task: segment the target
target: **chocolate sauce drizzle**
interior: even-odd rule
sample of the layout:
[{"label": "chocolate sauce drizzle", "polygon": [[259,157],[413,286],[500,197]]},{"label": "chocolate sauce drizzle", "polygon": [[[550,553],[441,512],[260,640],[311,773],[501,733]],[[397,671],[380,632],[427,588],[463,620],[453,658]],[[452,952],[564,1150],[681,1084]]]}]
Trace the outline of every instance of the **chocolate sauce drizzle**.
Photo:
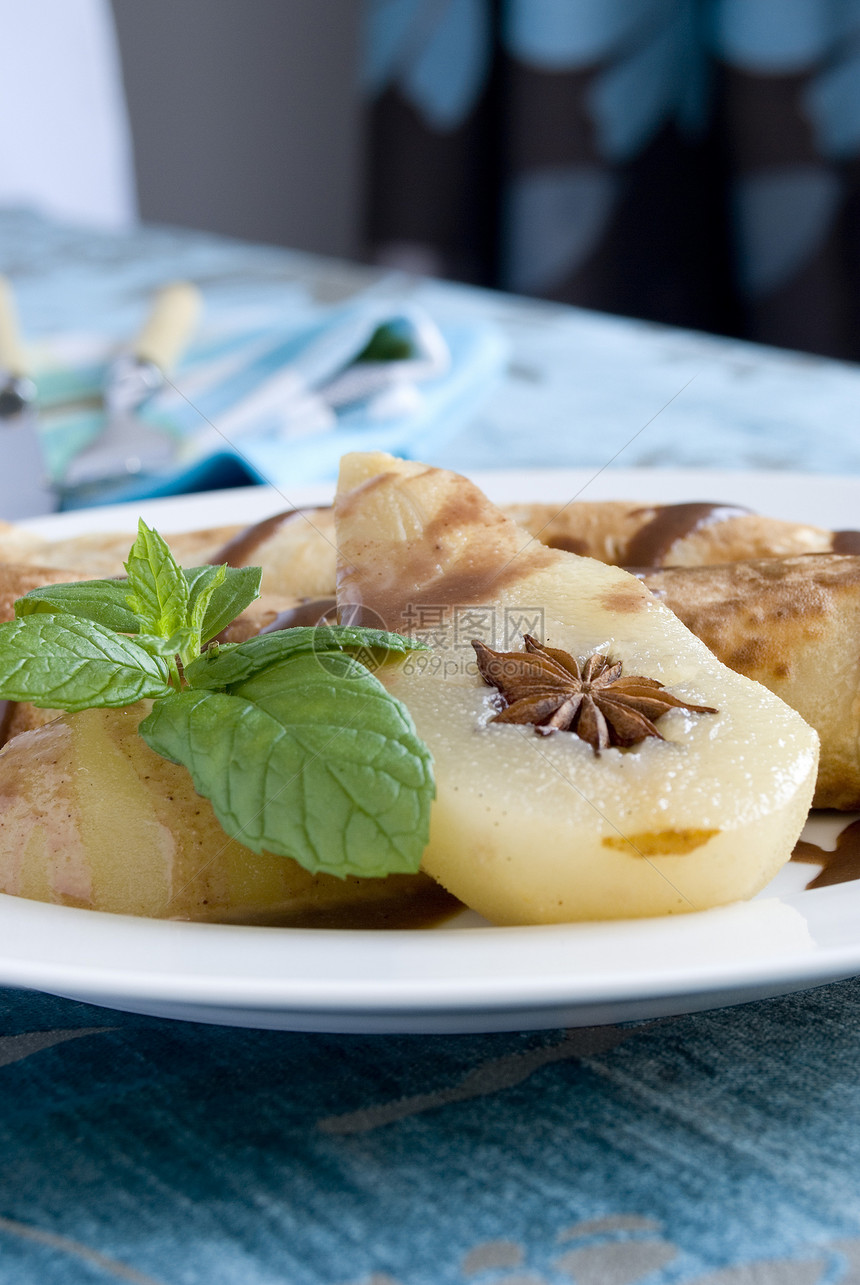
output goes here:
[{"label": "chocolate sauce drizzle", "polygon": [[571,535],[562,534],[557,536],[552,536],[545,541],[548,547],[583,556],[589,556],[590,547],[587,541]]},{"label": "chocolate sauce drizzle", "polygon": [[297,627],[337,623],[336,606],[336,599],[332,597],[306,599],[296,605],[281,612],[270,623],[260,630],[260,635]]},{"label": "chocolate sauce drizzle", "polygon": [[326,505],[318,505],[295,509],[291,509],[274,515],[242,530],[221,548],[212,558],[213,564],[218,565],[225,563],[229,566],[238,568],[249,565],[249,561],[260,547],[284,526],[299,520],[306,515],[327,510],[332,506]]},{"label": "chocolate sauce drizzle", "polygon": [[656,509],[654,517],[643,525],[630,539],[622,559],[622,565],[640,568],[660,566],[675,543],[692,535],[705,527],[750,512],[744,507],[712,502],[691,502],[660,506]]},{"label": "chocolate sauce drizzle", "polygon": [[854,530],[833,531],[831,544],[833,552],[838,554],[853,555],[860,555],[860,531]]},{"label": "chocolate sauce drizzle", "polygon": [[852,881],[860,878],[860,820],[855,820],[847,825],[840,833],[834,851],[826,850],[813,843],[800,839],[796,845],[791,858],[793,862],[821,865],[822,869],[806,886],[808,890]]},{"label": "chocolate sauce drizzle", "polygon": [[16,702],[3,699],[0,703],[0,746],[5,745],[9,737],[10,726],[16,705]]}]

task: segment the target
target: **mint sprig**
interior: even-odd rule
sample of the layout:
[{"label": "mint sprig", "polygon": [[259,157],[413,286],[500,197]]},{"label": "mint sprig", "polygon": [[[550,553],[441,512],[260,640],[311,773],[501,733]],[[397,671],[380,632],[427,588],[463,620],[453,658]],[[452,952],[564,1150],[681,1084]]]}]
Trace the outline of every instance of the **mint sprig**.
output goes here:
[{"label": "mint sprig", "polygon": [[294,858],[313,873],[372,876],[417,870],[428,838],[430,805],[435,793],[430,752],[417,735],[407,708],[388,692],[371,670],[418,647],[403,636],[378,630],[334,626],[289,629],[253,638],[239,645],[206,646],[259,595],[260,568],[179,567],[164,540],[142,521],[126,565],[129,578],[47,586],[32,591],[15,604],[16,620],[0,625],[0,697],[69,711],[126,705],[148,697],[154,704],[138,730],[154,751],[188,768],[198,792],[209,799],[224,830],[249,848]]},{"label": "mint sprig", "polygon": [[[121,633],[135,635],[146,631],[147,624],[128,604],[128,581],[116,579],[46,585],[33,589],[15,603],[15,615],[19,618],[36,613],[70,615],[89,620]],[[191,622],[196,628],[199,622],[201,647],[215,637],[260,595],[261,569],[256,567],[239,568],[206,566],[181,570],[189,588],[188,611]]]}]

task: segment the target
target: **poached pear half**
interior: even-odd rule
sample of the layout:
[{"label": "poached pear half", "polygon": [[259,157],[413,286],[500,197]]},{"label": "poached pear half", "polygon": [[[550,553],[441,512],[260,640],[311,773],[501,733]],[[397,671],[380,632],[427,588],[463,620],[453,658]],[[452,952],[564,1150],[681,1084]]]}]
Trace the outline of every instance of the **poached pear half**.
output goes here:
[{"label": "poached pear half", "polygon": [[[423,868],[453,894],[496,924],[526,924],[663,915],[709,908],[755,895],[789,858],[810,807],[818,758],[818,738],[800,716],[762,686],[730,671],[636,579],[623,570],[545,546],[504,516],[471,482],[453,473],[375,453],[344,457],[337,496],[338,606],[342,622],[375,625],[425,638],[432,650],[380,668],[377,676],[407,706],[435,759],[437,791]],[[478,673],[472,637],[497,650],[523,652],[525,633],[581,662],[598,653],[622,664],[623,674],[655,680],[678,700],[718,711],[706,714],[675,706],[658,719],[659,734],[632,745],[599,749],[568,729],[539,736],[534,725],[493,722],[502,707],[500,695]]]}]

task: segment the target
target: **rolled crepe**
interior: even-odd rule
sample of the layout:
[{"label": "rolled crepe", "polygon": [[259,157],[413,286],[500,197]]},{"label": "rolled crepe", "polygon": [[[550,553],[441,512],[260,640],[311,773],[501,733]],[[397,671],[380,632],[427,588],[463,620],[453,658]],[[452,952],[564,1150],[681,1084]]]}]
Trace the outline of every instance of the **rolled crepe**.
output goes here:
[{"label": "rolled crepe", "polygon": [[860,557],[832,553],[750,561],[711,567],[674,567],[639,573],[647,586],[729,667],[763,684],[793,708],[819,733],[822,748],[813,807],[847,810],[860,809]]},{"label": "rolled crepe", "polygon": [[[731,505],[704,502],[660,505],[629,501],[574,502],[563,508],[548,504],[504,505],[502,511],[547,546],[589,556],[607,564],[631,567],[678,565],[712,565],[753,558],[831,551],[860,553],[860,533],[841,532],[765,517]],[[214,559],[236,565],[262,565],[264,589],[269,593],[302,596],[331,596],[335,588],[336,545],[332,509],[322,508],[287,511],[244,530],[217,552]]]},{"label": "rolled crepe", "polygon": [[[547,503],[507,505],[502,511],[544,544],[591,557],[608,564],[628,567],[713,565],[754,558],[829,551],[860,554],[860,532],[842,532],[765,517],[731,505],[707,502],[662,505],[628,501],[575,502],[564,507]],[[337,552],[332,508],[323,506],[288,510],[246,527],[228,526],[191,532],[165,533],[178,560],[187,566],[208,563],[263,567],[263,592],[292,598],[334,596]],[[123,563],[133,539],[133,533],[96,533],[54,542],[22,528],[0,523],[0,561],[79,570],[92,577],[123,574]]]},{"label": "rolled crepe", "polygon": [[[135,533],[99,532],[56,540],[50,539],[25,528],[8,523],[0,523],[0,563],[39,568],[52,574],[39,583],[53,583],[90,578],[102,578],[125,575],[124,563],[135,537]],[[167,538],[178,561],[186,567],[218,562],[214,555],[242,528],[236,525],[185,532],[170,533]]]},{"label": "rolled crepe", "polygon": [[674,565],[701,566],[753,558],[830,551],[836,538],[847,534],[761,516],[738,506],[708,502],[657,505],[626,501],[574,502],[563,508],[552,504],[510,505],[505,511],[546,545],[629,568]]},{"label": "rolled crepe", "polygon": [[14,607],[15,601],[34,589],[45,585],[80,581],[87,578],[85,573],[67,568],[21,564],[0,563],[0,621],[10,621],[15,617]]}]

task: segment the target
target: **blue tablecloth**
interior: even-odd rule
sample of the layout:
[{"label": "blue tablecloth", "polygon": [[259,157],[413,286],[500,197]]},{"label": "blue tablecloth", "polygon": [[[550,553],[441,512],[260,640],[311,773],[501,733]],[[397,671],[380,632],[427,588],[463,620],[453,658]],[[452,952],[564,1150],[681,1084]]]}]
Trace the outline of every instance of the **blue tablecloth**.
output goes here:
[{"label": "blue tablecloth", "polygon": [[[851,981],[772,1001],[686,1017],[586,1030],[453,1037],[331,1036],[235,1030],[132,1016],[32,993],[0,990],[0,1281],[14,1285],[89,1285],[112,1279],[158,1285],[822,1285],[860,1283],[860,983]],[[430,460],[466,470],[498,465],[606,464],[687,464],[858,472],[860,371],[839,364],[442,285],[402,279],[397,288],[448,314],[492,317],[510,336],[513,358],[505,380],[471,422]],[[144,294],[170,277],[199,279],[212,309],[278,310],[299,295],[332,302],[356,295],[376,279],[368,270],[186,233],[148,229],[124,238],[51,228],[23,214],[0,217],[0,270],[14,275],[29,335],[49,334],[59,328],[133,328]]]}]

